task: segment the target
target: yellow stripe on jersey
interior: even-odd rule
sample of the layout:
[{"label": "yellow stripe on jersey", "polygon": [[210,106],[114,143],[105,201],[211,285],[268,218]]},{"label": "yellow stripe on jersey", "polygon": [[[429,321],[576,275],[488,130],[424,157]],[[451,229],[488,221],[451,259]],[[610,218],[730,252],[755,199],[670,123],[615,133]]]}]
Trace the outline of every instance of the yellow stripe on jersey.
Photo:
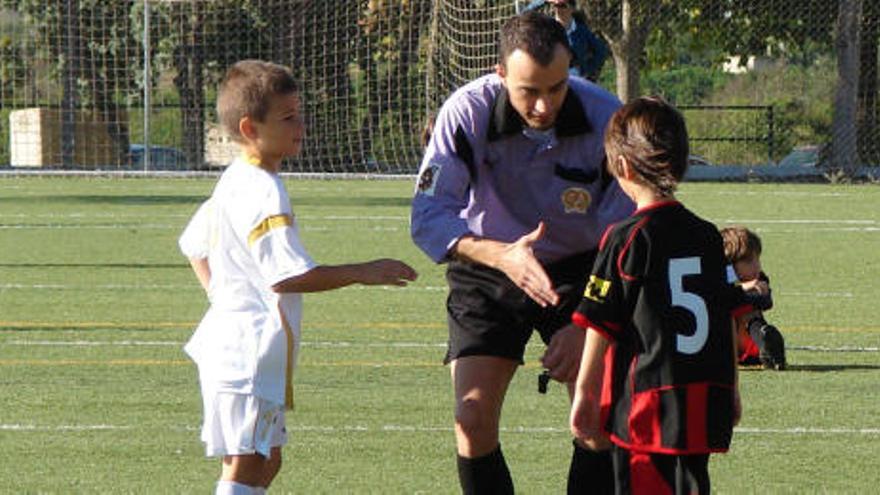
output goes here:
[{"label": "yellow stripe on jersey", "polygon": [[285,409],[292,410],[294,405],[293,396],[293,364],[295,345],[294,341],[295,337],[292,329],[288,323],[283,310],[279,303],[278,308],[283,328],[287,337],[287,357],[285,377]]},{"label": "yellow stripe on jersey", "polygon": [[261,163],[261,158],[246,154],[242,154],[244,155],[241,155],[244,162],[249,164],[251,165],[260,166],[262,162]]},{"label": "yellow stripe on jersey", "polygon": [[271,230],[277,228],[293,225],[293,217],[288,214],[281,214],[268,217],[259,223],[250,233],[248,237],[248,245],[250,246],[260,238]]}]

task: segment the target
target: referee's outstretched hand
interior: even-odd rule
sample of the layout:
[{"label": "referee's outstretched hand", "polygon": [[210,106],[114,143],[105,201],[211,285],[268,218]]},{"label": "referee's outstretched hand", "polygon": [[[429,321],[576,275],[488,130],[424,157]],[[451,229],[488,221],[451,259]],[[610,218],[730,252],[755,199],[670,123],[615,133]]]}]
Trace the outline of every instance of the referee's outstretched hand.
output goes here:
[{"label": "referee's outstretched hand", "polygon": [[533,244],[543,237],[546,228],[544,223],[540,222],[536,229],[508,245],[504,250],[498,266],[508,277],[532,299],[541,306],[556,305],[560,298],[554,289],[551,280],[540,263],[535,256],[532,248]]}]

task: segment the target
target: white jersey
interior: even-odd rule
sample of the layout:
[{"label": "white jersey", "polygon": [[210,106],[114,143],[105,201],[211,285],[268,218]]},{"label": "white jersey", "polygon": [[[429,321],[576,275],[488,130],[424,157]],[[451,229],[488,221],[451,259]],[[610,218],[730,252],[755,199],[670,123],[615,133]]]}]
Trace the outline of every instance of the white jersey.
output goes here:
[{"label": "white jersey", "polygon": [[198,210],[180,237],[179,243],[182,253],[190,258],[207,258],[211,273],[208,296],[212,304],[184,349],[199,367],[200,380],[215,390],[250,394],[281,404],[292,405],[290,378],[295,364],[299,341],[303,296],[294,293],[278,294],[271,290],[272,285],[310,270],[316,265],[300,242],[288,195],[279,177],[251,164],[245,158],[238,158],[223,173],[210,198]]}]

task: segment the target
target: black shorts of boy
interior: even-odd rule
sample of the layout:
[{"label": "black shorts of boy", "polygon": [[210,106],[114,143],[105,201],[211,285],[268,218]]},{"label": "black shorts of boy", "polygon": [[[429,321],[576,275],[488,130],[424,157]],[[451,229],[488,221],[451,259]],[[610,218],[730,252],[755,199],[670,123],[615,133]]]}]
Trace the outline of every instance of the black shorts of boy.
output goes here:
[{"label": "black shorts of boy", "polygon": [[559,304],[542,308],[502,272],[486,266],[463,261],[453,261],[449,263],[446,276],[449,287],[447,306],[449,332],[448,351],[444,361],[445,365],[457,358],[471,356],[492,356],[512,359],[522,364],[526,345],[534,330],[538,331],[544,343],[548,344],[554,333],[571,322],[571,315],[582,298],[587,276],[592,267],[596,252],[590,251],[545,266],[545,270],[553,282],[553,286],[560,298]]},{"label": "black shorts of boy", "polygon": [[674,494],[710,494],[710,484],[708,468],[709,454],[678,455],[632,452],[614,444],[612,448],[612,460],[615,480],[616,494],[628,494],[632,495],[665,493]]}]

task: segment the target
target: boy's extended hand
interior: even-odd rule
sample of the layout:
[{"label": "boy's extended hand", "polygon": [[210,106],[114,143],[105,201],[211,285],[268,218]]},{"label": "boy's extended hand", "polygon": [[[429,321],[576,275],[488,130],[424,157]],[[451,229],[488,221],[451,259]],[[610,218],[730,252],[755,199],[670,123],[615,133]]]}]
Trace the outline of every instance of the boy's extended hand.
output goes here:
[{"label": "boy's extended hand", "polygon": [[582,352],[584,348],[584,337],[585,331],[573,324],[568,324],[553,335],[547,348],[541,359],[542,365],[553,379],[563,383],[574,382],[578,375]]},{"label": "boy's extended hand", "polygon": [[320,265],[300,275],[292,277],[272,286],[273,291],[281,293],[291,292],[296,293],[318,292],[336,289],[354,284],[403,286],[417,278],[417,273],[412,267],[398,260],[390,259],[378,259],[368,262],[339,265]]},{"label": "boy's extended hand", "polygon": [[382,285],[405,286],[411,281],[415,281],[418,276],[417,272],[407,264],[401,261],[393,259],[377,259],[363,264],[364,269],[360,283],[366,285]]}]

